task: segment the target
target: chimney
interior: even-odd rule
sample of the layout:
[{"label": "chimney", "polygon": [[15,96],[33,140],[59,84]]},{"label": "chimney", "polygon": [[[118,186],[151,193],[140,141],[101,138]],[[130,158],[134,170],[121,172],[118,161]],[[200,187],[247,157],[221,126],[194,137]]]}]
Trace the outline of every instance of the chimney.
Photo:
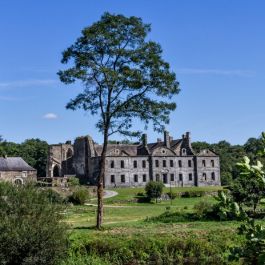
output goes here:
[{"label": "chimney", "polygon": [[185,136],[185,134],[182,135],[182,140],[184,140]]},{"label": "chimney", "polygon": [[169,135],[168,131],[164,131],[164,143],[167,148],[170,148],[170,144]]},{"label": "chimney", "polygon": [[190,137],[190,132],[186,132],[186,138],[189,139]]},{"label": "chimney", "polygon": [[162,142],[161,138],[157,138],[157,143],[161,143]]},{"label": "chimney", "polygon": [[142,142],[143,146],[147,146],[147,134],[143,134],[142,137]]},{"label": "chimney", "polygon": [[170,144],[173,140],[173,137],[171,136],[169,136],[169,138]]}]

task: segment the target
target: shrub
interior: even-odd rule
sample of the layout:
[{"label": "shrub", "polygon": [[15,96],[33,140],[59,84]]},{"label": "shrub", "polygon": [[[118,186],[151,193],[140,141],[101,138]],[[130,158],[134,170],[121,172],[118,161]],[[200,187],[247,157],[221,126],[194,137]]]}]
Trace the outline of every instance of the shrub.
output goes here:
[{"label": "shrub", "polygon": [[[150,265],[175,264],[196,265],[194,264],[206,265],[227,264],[223,253],[226,247],[228,238],[217,238],[215,244],[211,244],[210,238],[201,236],[189,236],[185,238],[159,237],[150,235],[149,237],[139,235],[126,238],[123,236],[116,235],[111,237],[105,235],[103,239],[98,238],[94,239],[75,239],[83,242],[81,242],[72,244],[70,251],[71,257],[78,255],[81,253],[84,258],[91,256],[92,257],[100,257],[100,259],[110,265],[136,265],[145,264]],[[79,264],[86,264],[81,262]]]},{"label": "shrub", "polygon": [[170,197],[169,198],[173,200],[174,199],[179,196],[178,195],[177,193],[169,192],[166,194]]},{"label": "shrub", "polygon": [[207,215],[208,217],[209,213],[211,213],[213,209],[213,205],[210,203],[206,201],[200,201],[199,203],[195,204],[193,210],[194,208],[194,214],[199,218],[197,219],[202,219],[207,218]]},{"label": "shrub", "polygon": [[64,198],[57,192],[50,188],[43,190],[44,193],[47,197],[51,204],[52,203],[56,203],[60,204],[64,202]]},{"label": "shrub", "polygon": [[155,198],[157,203],[157,198],[161,197],[163,191],[164,185],[161,181],[149,181],[145,187],[145,191],[147,196],[150,200]]},{"label": "shrub", "polygon": [[69,202],[70,202],[77,205],[84,205],[85,203],[89,198],[89,192],[87,188],[83,187],[79,187],[73,191],[73,192],[69,197]]},{"label": "shrub", "polygon": [[183,193],[182,193],[181,197],[187,198],[196,197],[201,197],[205,196],[205,191],[187,191]]},{"label": "shrub", "polygon": [[63,215],[61,214],[62,206],[52,203],[46,192],[31,186],[14,186],[11,184],[4,184],[0,183],[0,264],[3,265],[53,265],[58,263],[66,254],[67,240],[67,228],[62,221]]},{"label": "shrub", "polygon": [[69,177],[67,181],[67,182],[70,187],[75,186],[79,186],[80,184],[80,182],[78,178],[76,177]]}]

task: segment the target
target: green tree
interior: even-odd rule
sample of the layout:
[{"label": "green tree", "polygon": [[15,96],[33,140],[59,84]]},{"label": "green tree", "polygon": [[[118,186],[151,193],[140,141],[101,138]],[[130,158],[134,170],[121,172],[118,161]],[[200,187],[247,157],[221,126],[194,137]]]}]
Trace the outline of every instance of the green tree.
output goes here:
[{"label": "green tree", "polygon": [[161,181],[151,181],[147,183],[145,187],[145,191],[147,196],[150,200],[152,199],[156,199],[156,203],[159,197],[161,197],[163,191],[164,185]]},{"label": "green tree", "polygon": [[61,259],[65,256],[67,247],[67,232],[65,224],[62,222],[63,216],[61,213],[61,205],[51,203],[46,193],[31,186],[15,186],[1,182],[0,187],[0,265],[54,265],[59,263]]},{"label": "green tree", "polygon": [[48,143],[39,139],[26,139],[21,145],[21,157],[28,163],[37,170],[38,176],[41,177],[45,177],[46,175],[46,168],[48,152]]},{"label": "green tree", "polygon": [[251,165],[249,157],[244,157],[244,162],[236,164],[240,171],[240,176],[236,180],[235,184],[231,188],[231,192],[235,200],[248,206],[253,207],[253,212],[255,213],[257,207],[261,200],[265,195],[265,186],[263,180],[264,173],[263,170],[263,166],[261,162],[257,161],[257,165]]},{"label": "green tree", "polygon": [[139,137],[141,132],[132,128],[134,121],[138,119],[147,125],[152,122],[154,130],[160,131],[164,129],[164,124],[169,123],[169,115],[176,107],[176,103],[171,98],[179,92],[179,86],[174,73],[170,71],[170,65],[162,59],[162,47],[157,43],[146,39],[151,29],[150,25],[144,24],[140,18],[105,13],[99,21],[84,29],[75,43],[63,52],[62,63],[72,65],[68,69],[59,71],[60,80],[67,85],[79,80],[84,87],[84,91],[78,95],[67,104],[67,108],[74,110],[80,108],[89,112],[93,115],[98,114],[98,121],[96,126],[103,135],[103,145],[100,162],[100,167],[98,179],[98,198],[97,227],[101,228],[103,217],[103,187],[105,175],[105,161],[109,137],[116,133],[131,137]]}]

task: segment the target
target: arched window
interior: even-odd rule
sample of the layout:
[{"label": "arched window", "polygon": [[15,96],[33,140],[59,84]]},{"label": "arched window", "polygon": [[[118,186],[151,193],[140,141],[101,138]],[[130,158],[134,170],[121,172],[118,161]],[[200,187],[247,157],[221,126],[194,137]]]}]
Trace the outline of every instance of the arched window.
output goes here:
[{"label": "arched window", "polygon": [[212,172],[211,175],[212,180],[215,180],[215,172]]},{"label": "arched window", "polygon": [[66,155],[67,159],[71,158],[73,154],[73,152],[71,148],[69,148]]},{"label": "arched window", "polygon": [[60,170],[58,165],[55,165],[53,169],[53,177],[59,177],[60,176],[59,172],[60,174]]},{"label": "arched window", "polygon": [[15,184],[18,185],[23,185],[23,180],[20,178],[16,178],[14,181]]}]

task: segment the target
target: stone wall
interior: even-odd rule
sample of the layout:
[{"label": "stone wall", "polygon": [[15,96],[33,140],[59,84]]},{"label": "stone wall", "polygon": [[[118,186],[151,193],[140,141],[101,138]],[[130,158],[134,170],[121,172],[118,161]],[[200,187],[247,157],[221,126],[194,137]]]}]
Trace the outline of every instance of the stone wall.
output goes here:
[{"label": "stone wall", "polygon": [[24,184],[28,182],[35,181],[37,180],[37,171],[0,171],[0,180],[2,181],[6,181],[15,183],[20,184]]}]

